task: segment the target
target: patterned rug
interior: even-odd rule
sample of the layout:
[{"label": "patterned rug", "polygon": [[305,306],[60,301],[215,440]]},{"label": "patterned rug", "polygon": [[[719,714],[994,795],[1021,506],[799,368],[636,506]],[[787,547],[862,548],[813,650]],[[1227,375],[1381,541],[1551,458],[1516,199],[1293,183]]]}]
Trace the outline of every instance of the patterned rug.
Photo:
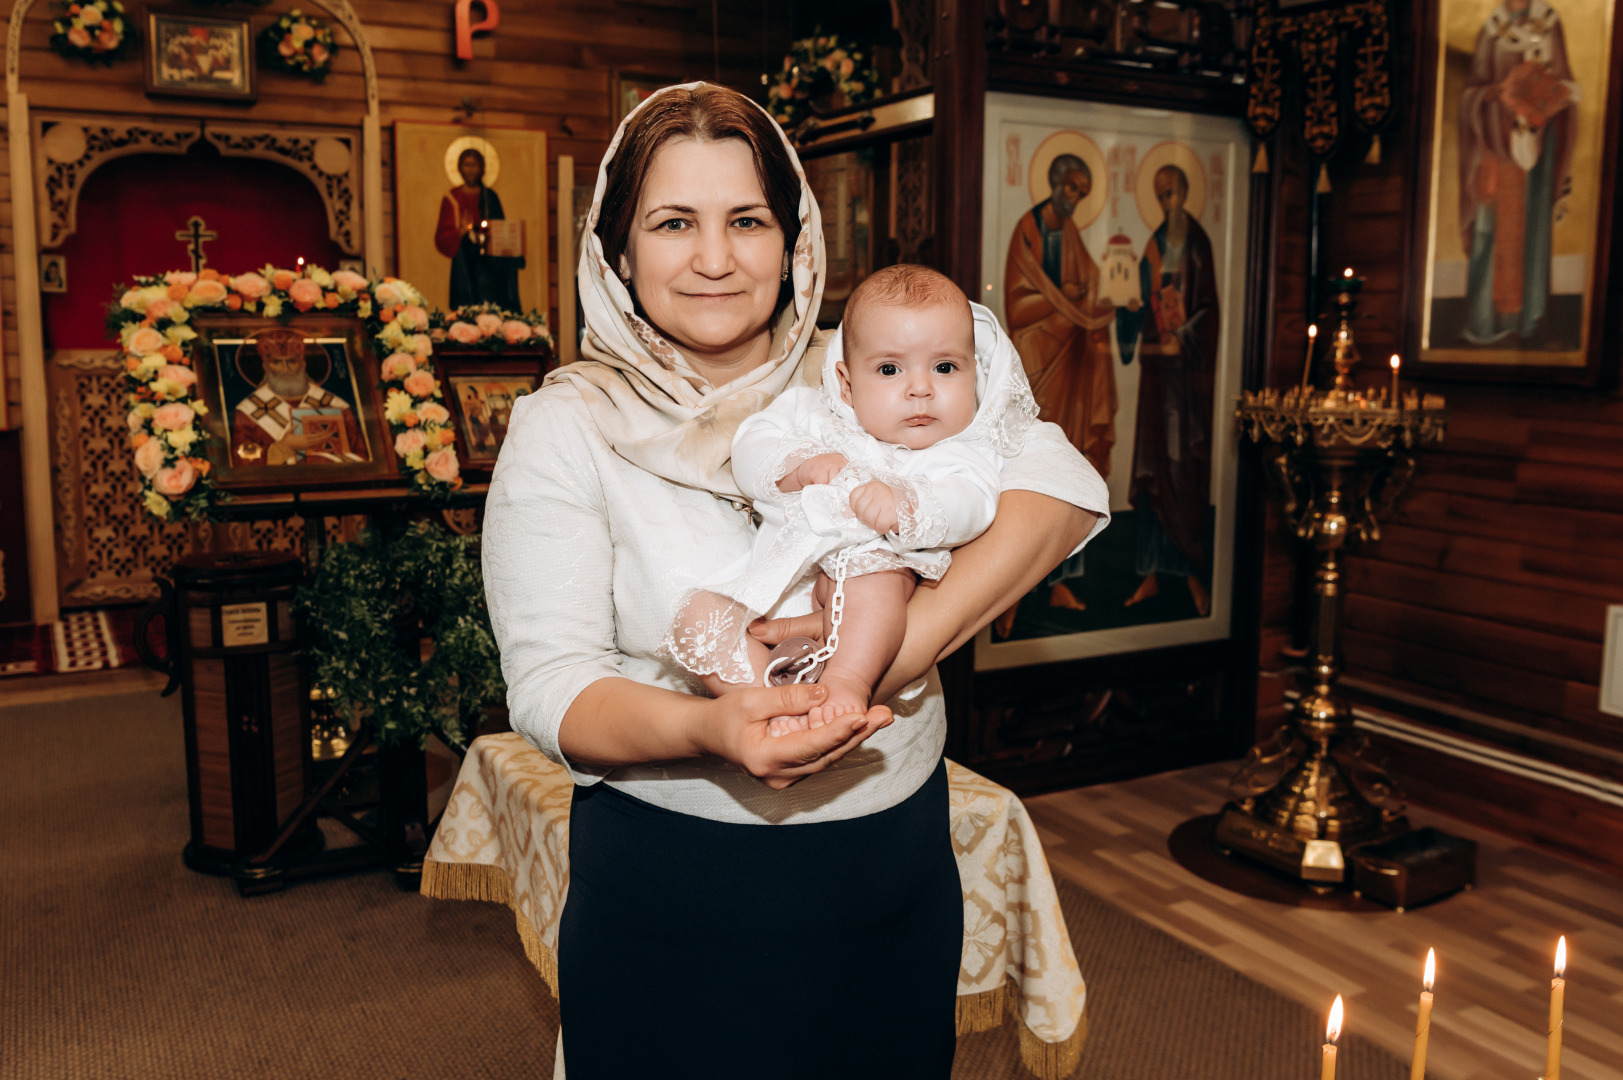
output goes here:
[{"label": "patterned rug", "polygon": [[[43,627],[21,626],[0,629],[0,677],[30,675],[81,673],[132,665],[140,662],[134,647],[135,620],[139,609],[127,607],[64,612],[61,620]],[[161,656],[164,652],[162,641],[155,632],[149,636],[154,652]]]}]

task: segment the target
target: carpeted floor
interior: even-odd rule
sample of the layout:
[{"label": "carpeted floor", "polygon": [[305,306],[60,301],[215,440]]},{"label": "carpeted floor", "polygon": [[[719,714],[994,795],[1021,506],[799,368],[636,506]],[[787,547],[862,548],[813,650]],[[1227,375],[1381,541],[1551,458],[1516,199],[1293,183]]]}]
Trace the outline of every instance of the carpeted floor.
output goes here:
[{"label": "carpeted floor", "polygon": [[[181,1080],[248,1075],[276,1080],[535,1079],[550,1077],[557,1008],[522,954],[510,914],[497,905],[438,902],[399,892],[385,872],[303,883],[269,897],[241,900],[230,882],[193,874],[180,864],[188,823],[178,701],[144,694],[8,707],[0,690],[0,732],[13,756],[12,780],[0,788],[0,862],[0,1080]],[[1062,884],[1062,898],[1089,991],[1090,1037],[1079,1076],[1104,1080],[1296,1080],[1317,1070],[1322,1019],[1086,893]],[[962,1041],[955,1080],[1021,1078],[1013,1026]],[[1404,1064],[1351,1036],[1344,1043],[1340,1075],[1347,1080],[1398,1080]]]}]

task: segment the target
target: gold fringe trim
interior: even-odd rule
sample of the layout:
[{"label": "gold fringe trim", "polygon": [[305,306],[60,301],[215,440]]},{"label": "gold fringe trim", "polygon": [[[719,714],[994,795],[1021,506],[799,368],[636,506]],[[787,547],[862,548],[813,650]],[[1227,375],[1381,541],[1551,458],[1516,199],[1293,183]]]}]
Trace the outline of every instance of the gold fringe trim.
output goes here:
[{"label": "gold fringe trim", "polygon": [[473,900],[505,904],[512,912],[526,957],[537,970],[556,1000],[558,996],[558,974],[556,957],[515,902],[510,879],[500,867],[494,865],[461,863],[445,864],[425,858],[419,894],[432,898],[448,900]]},{"label": "gold fringe trim", "polygon": [[956,1003],[956,1029],[959,1036],[996,1029],[1001,1025],[1005,1011],[1013,1015],[1018,1028],[1021,1057],[1024,1064],[1039,1080],[1067,1080],[1078,1068],[1087,1033],[1087,1017],[1083,1014],[1071,1035],[1057,1043],[1048,1043],[1037,1037],[1020,1019],[1017,1012],[1018,995],[1006,981],[994,989],[958,997]]},{"label": "gold fringe trim", "polygon": [[[1006,980],[994,989],[956,998],[956,1030],[959,1036],[999,1028],[1005,1013],[1015,1014],[1022,1062],[1040,1080],[1067,1080],[1077,1069],[1087,1033],[1087,1015],[1080,1018],[1075,1032],[1058,1043],[1043,1042],[1020,1020],[1017,1013],[1018,995]],[[441,900],[472,900],[506,904],[512,912],[526,957],[537,970],[556,1000],[558,993],[557,959],[528,919],[516,906],[509,877],[496,865],[461,863],[446,864],[425,858],[419,894]]]},{"label": "gold fringe trim", "polygon": [[1319,168],[1316,192],[1320,194],[1328,193],[1332,190],[1326,165],[1321,164]]},{"label": "gold fringe trim", "polygon": [[1364,159],[1365,163],[1375,165],[1381,164],[1382,160],[1382,148],[1380,136],[1377,132],[1372,138],[1371,146]]},{"label": "gold fringe trim", "polygon": [[1042,1080],[1065,1080],[1077,1070],[1087,1033],[1087,1019],[1085,1014],[1079,1019],[1076,1030],[1067,1038],[1057,1043],[1050,1043],[1040,1040],[1023,1024],[1019,1024],[1019,1042],[1022,1061],[1029,1070]]},{"label": "gold fringe trim", "polygon": [[1266,144],[1259,143],[1251,170],[1252,174],[1267,174],[1270,170],[1270,166]]}]

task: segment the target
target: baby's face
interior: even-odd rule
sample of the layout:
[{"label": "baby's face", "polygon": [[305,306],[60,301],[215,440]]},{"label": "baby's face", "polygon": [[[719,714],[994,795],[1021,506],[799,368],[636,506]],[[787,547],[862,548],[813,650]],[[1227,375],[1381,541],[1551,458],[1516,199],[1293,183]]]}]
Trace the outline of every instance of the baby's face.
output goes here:
[{"label": "baby's face", "polygon": [[973,323],[968,310],[942,305],[918,308],[876,304],[863,311],[856,335],[847,327],[845,357],[837,366],[843,401],[851,405],[862,428],[878,440],[920,450],[966,429],[974,419],[976,378]]}]

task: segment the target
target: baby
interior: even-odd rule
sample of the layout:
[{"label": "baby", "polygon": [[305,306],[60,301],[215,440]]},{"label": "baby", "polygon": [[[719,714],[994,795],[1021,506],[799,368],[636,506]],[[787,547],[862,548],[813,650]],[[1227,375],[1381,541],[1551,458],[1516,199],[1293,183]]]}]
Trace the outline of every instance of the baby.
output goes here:
[{"label": "baby", "polygon": [[[873,688],[895,658],[906,630],[906,606],[919,578],[940,579],[950,563],[950,549],[979,536],[995,516],[1001,462],[1017,453],[1038,411],[1013,345],[988,310],[972,303],[949,278],[925,267],[898,265],[875,272],[856,289],[826,353],[821,388],[794,387],[739,425],[732,447],[733,476],[762,519],[748,564],[730,567],[685,598],[665,642],[671,654],[716,696],[764,682],[770,651],[746,632],[751,620],[782,613],[810,586],[824,617],[824,640],[839,639],[818,680],[829,696],[798,725],[815,727],[868,708]],[[774,721],[774,734],[795,721]]]}]

